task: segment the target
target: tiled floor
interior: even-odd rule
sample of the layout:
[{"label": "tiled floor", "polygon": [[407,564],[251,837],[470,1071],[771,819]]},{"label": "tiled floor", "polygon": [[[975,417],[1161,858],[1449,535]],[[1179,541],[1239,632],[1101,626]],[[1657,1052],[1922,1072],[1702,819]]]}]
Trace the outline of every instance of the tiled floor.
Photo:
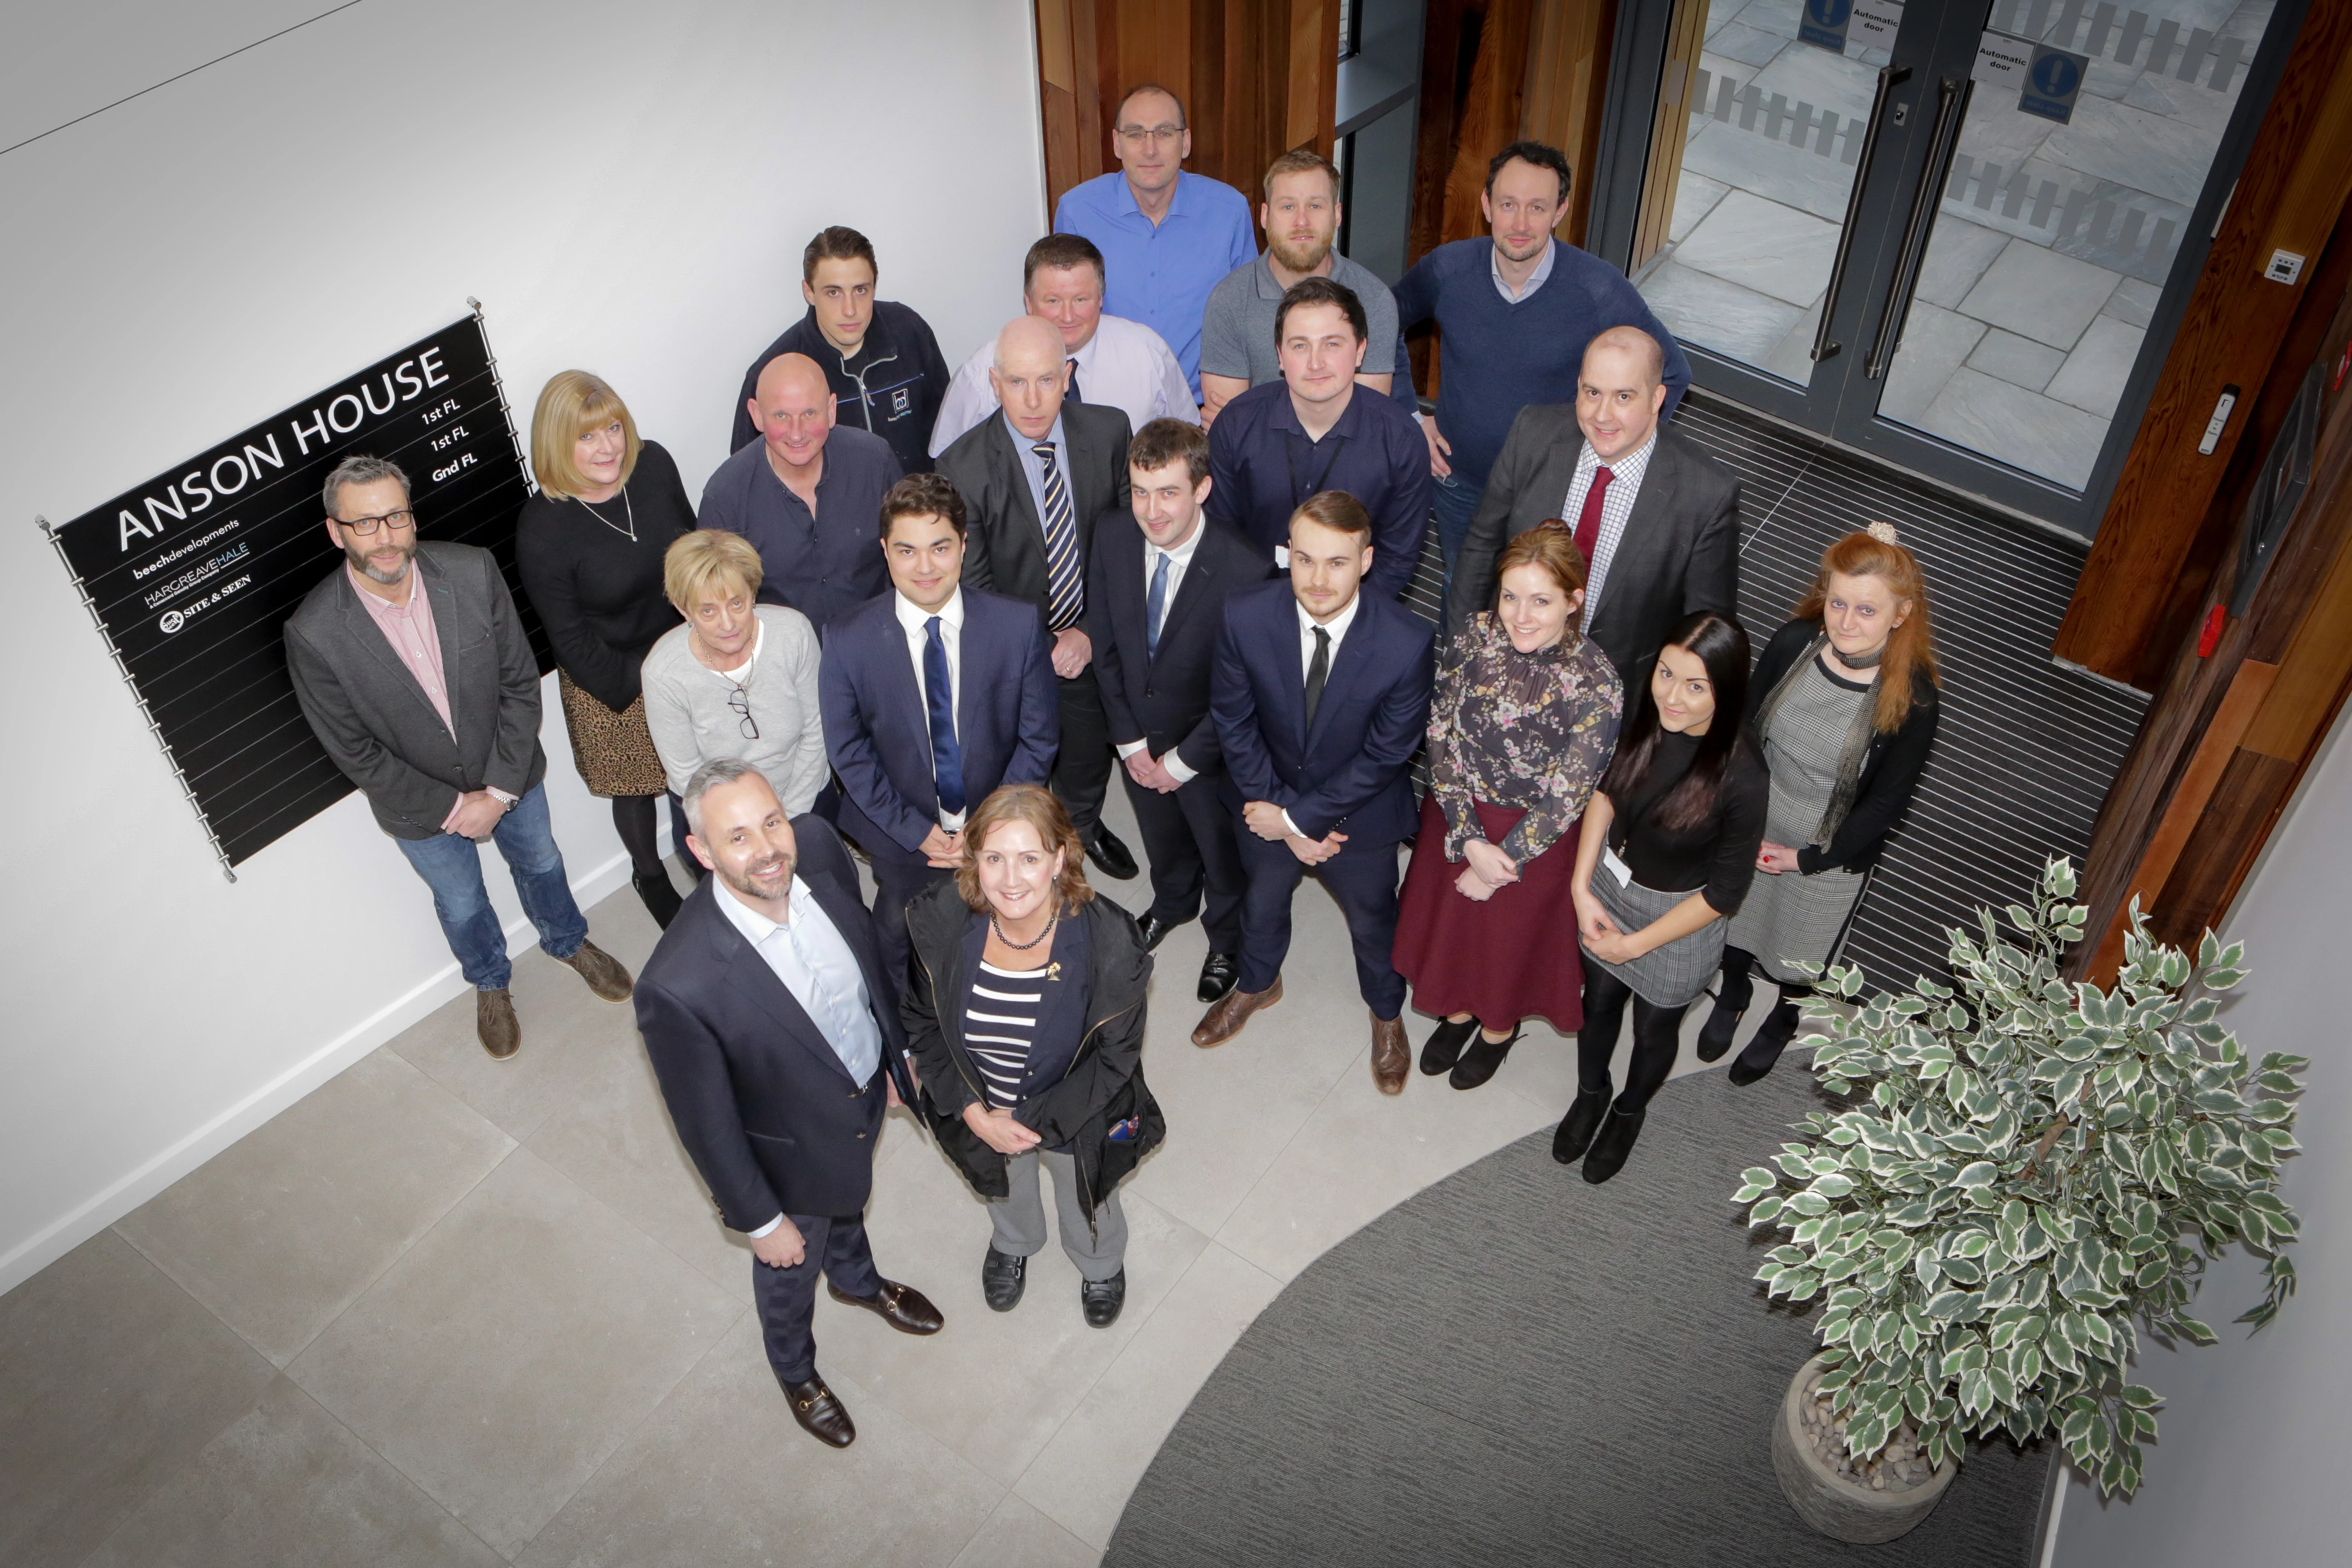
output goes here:
[{"label": "tiled floor", "polygon": [[[1369,1080],[1365,1017],[1337,909],[1313,887],[1302,891],[1285,1001],[1213,1053],[1189,1045],[1202,938],[1188,925],[1164,943],[1145,1061],[1171,1134],[1125,1190],[1133,1233],[1128,1310],[1108,1332],[1083,1326],[1074,1268],[1049,1248],[1015,1313],[987,1312],[976,1279],[989,1228],[979,1203],[902,1114],[885,1134],[870,1220],[879,1263],[939,1301],[949,1325],[937,1340],[907,1341],[867,1315],[819,1300],[820,1364],[860,1427],[854,1448],[827,1451],[794,1426],[761,1351],[744,1247],[720,1227],[670,1130],[630,1019],[535,951],[517,961],[515,988],[527,1038],[517,1059],[495,1064],[473,1042],[471,998],[461,996],[0,1301],[0,1563],[15,1565],[525,1564],[1093,1564],[1160,1440],[1243,1328],[1306,1263],[1396,1201],[1559,1116],[1573,1093],[1570,1043],[1538,1025],[1489,1086],[1467,1095],[1416,1074],[1402,1100],[1381,1098]],[[635,967],[657,934],[626,891],[591,911],[597,941]],[[1123,799],[1111,816],[1134,842]]]},{"label": "tiled floor", "polygon": [[[1887,374],[1878,411],[1887,417],[2074,488],[2086,484],[2246,71],[2207,53],[2174,52],[2174,69],[2153,68],[2153,41],[2136,43],[2131,65],[2118,61],[2129,5],[2095,48],[2093,7],[1998,0],[1994,25],[2016,30],[2041,19],[2040,36],[2091,52],[2093,63],[2070,124],[2026,114],[1981,88],[1966,119],[1901,349]],[[1801,384],[1813,373],[1809,353],[1856,164],[1852,159],[1882,54],[1850,43],[1846,58],[1797,40],[1800,0],[1712,0],[1700,71],[1686,96],[1691,127],[1666,245],[1636,276],[1644,296],[1678,338]],[[2249,58],[2269,19],[2274,0],[2136,0],[2155,22]]]}]

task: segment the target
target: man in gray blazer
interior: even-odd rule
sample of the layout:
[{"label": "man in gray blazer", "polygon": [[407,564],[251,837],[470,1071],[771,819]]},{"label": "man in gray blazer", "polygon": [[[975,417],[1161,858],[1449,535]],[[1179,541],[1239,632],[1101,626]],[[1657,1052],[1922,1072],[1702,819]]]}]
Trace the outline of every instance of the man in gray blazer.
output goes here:
[{"label": "man in gray blazer", "polygon": [[1519,413],[1498,455],[1454,572],[1448,596],[1448,626],[1458,630],[1496,601],[1496,558],[1509,538],[1550,518],[1570,522],[1589,569],[1583,627],[1615,664],[1631,694],[1645,684],[1667,630],[1683,616],[1700,609],[1735,614],[1738,589],[1738,485],[1736,478],[1690,441],[1658,423],[1666,396],[1664,345],[1640,328],[1620,325],[1594,337],[1584,354],[1575,405],[1531,405]]},{"label": "man in gray blazer", "polygon": [[1051,786],[1066,806],[1090,861],[1109,878],[1132,879],[1139,869],[1132,853],[1099,819],[1112,766],[1109,734],[1086,621],[1087,567],[1097,518],[1129,502],[1126,456],[1132,434],[1124,410],[1069,398],[1070,365],[1059,331],[1040,317],[1024,316],[1007,324],[998,335],[991,379],[1003,408],[945,447],[936,470],[952,482],[966,506],[969,526],[962,582],[1036,605],[1052,638],[1051,662],[1057,679],[1060,740]]},{"label": "man in gray blazer", "polygon": [[500,572],[489,552],[454,542],[419,542],[405,475],[391,461],[355,454],[339,464],[325,483],[326,529],[346,561],[309,594],[284,628],[290,672],[301,709],[326,752],[367,797],[378,822],[432,889],[436,913],[464,974],[478,989],[478,1037],[494,1059],[514,1056],[521,1036],[509,992],[509,965],[500,921],[485,888],[477,840],[494,838],[546,952],[574,969],[600,997],[623,1001],[634,988],[626,969],[590,942],[551,830],[540,742],[540,672]]}]

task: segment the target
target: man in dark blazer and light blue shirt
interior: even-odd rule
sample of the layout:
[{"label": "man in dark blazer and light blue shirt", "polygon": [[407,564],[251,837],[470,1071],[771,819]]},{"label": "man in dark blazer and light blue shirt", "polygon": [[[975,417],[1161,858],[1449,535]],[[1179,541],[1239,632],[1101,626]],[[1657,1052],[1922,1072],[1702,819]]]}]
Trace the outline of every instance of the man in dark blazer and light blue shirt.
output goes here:
[{"label": "man in dark blazer and light blue shirt", "polygon": [[1553,517],[1569,521],[1589,568],[1583,628],[1618,668],[1629,692],[1643,689],[1667,631],[1685,616],[1701,609],[1733,616],[1737,607],[1739,532],[1738,480],[1727,469],[1659,421],[1668,397],[1663,345],[1641,328],[1619,325],[1595,336],[1585,352],[1575,405],[1532,405],[1520,411],[1495,464],[1450,580],[1447,622],[1457,629],[1495,603],[1496,557],[1511,537]]},{"label": "man in dark blazer and light blue shirt", "polygon": [[421,542],[405,474],[387,459],[353,454],[332,469],[324,486],[325,528],[343,559],[287,620],[283,633],[290,677],[302,711],[328,756],[365,795],[378,823],[432,890],[436,911],[466,979],[477,988],[477,1037],[493,1059],[509,1059],[520,1047],[520,1031],[509,990],[510,969],[501,921],[483,882],[478,840],[495,840],[546,952],[574,969],[599,996],[617,1002],[631,994],[627,970],[591,942],[550,826],[541,742],[541,673],[499,568],[488,552],[456,542]]},{"label": "man in dark blazer and light blue shirt", "polygon": [[1022,599],[1035,606],[1051,636],[1060,721],[1060,747],[1052,784],[1068,810],[1089,858],[1105,875],[1125,880],[1138,872],[1132,853],[1099,821],[1112,761],[1086,613],[1087,562],[1097,518],[1127,501],[1126,454],[1131,433],[1123,410],[1067,399],[1071,367],[1059,330],[1040,316],[1020,316],[998,333],[990,380],[1003,407],[944,448],[936,471],[954,484],[967,509],[971,530],[962,574],[965,584]]},{"label": "man in dark blazer and light blue shirt", "polygon": [[1364,588],[1375,557],[1370,518],[1355,497],[1328,490],[1309,499],[1291,520],[1288,580],[1255,585],[1230,595],[1213,679],[1212,711],[1239,805],[1247,886],[1242,917],[1242,963],[1236,989],[1211,1007],[1192,1036],[1196,1046],[1213,1047],[1233,1037],[1254,1011],[1279,1000],[1294,889],[1307,867],[1318,867],[1349,926],[1361,994],[1371,1011],[1372,1075],[1381,1093],[1401,1094],[1412,1057],[1401,1017],[1407,986],[1391,962],[1398,914],[1397,846],[1417,825],[1408,767],[1426,728],[1432,695],[1433,628],[1418,616]]},{"label": "man in dark blazer and light blue shirt", "polygon": [[1249,543],[1207,519],[1202,507],[1211,491],[1207,437],[1197,426],[1162,418],[1148,424],[1129,449],[1130,508],[1107,512],[1097,525],[1089,563],[1088,614],[1110,739],[1120,760],[1150,869],[1154,899],[1140,925],[1148,948],[1203,910],[1208,949],[1197,992],[1202,1002],[1215,1002],[1233,989],[1238,976],[1244,877],[1216,728],[1210,715],[1211,680],[1227,595],[1266,580],[1265,562]]},{"label": "man in dark blazer and light blue shirt", "polygon": [[877,1273],[863,1221],[887,1105],[909,1101],[916,1092],[892,984],[883,973],[848,853],[830,826],[812,814],[789,822],[766,778],[749,763],[730,758],[703,764],[684,795],[690,851],[711,872],[688,899],[647,962],[635,998],[639,1027],[675,1126],[727,1226],[751,1239],[755,1293],[767,1355],[800,1425],[837,1448],[855,1441],[855,1425],[815,1369],[812,1321],[816,1278],[821,1269],[835,1300],[873,1311],[900,1331],[925,1336],[940,1329],[940,1313],[919,1292]]},{"label": "man in dark blazer and light blue shirt", "polygon": [[825,742],[843,792],[837,826],[866,851],[877,883],[872,924],[892,983],[903,983],[908,954],[905,907],[921,889],[950,875],[960,852],[957,838],[968,811],[1004,783],[1045,784],[1052,771],[1059,730],[1048,641],[1037,612],[1029,604],[961,584],[967,528],[963,501],[944,476],[925,473],[902,479],[884,498],[878,526],[893,590],[837,619],[827,631],[819,669],[819,700]]}]

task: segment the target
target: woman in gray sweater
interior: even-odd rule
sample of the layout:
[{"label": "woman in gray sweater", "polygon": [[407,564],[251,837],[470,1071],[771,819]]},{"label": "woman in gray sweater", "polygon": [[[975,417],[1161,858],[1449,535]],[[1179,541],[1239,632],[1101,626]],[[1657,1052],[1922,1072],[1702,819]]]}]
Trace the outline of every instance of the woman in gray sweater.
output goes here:
[{"label": "woman in gray sweater", "polygon": [[723,758],[749,762],[767,778],[791,816],[809,812],[829,776],[818,707],[819,642],[808,619],[796,609],[755,603],[762,570],[756,549],[736,533],[707,529],[687,532],[669,546],[665,560],[665,592],[686,619],[659,640],[646,656],[641,671],[646,719],[675,802],[700,765]]}]

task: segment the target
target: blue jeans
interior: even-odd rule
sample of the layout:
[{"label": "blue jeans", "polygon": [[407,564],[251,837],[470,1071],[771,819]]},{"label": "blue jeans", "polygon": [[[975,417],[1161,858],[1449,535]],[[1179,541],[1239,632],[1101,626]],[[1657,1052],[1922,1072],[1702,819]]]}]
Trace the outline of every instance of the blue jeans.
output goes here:
[{"label": "blue jeans", "polygon": [[[487,893],[477,842],[446,832],[425,840],[395,840],[404,855],[432,890],[436,915],[467,980],[480,990],[507,989],[511,973],[500,921]],[[570,958],[587,941],[587,924],[569,889],[561,852],[553,840],[544,786],[534,786],[500,819],[491,837],[508,865],[526,913],[539,931],[542,949],[557,959]]]},{"label": "blue jeans", "polygon": [[1483,496],[1484,485],[1466,479],[1458,471],[1451,476],[1433,478],[1433,505],[1449,589],[1451,576]]}]

